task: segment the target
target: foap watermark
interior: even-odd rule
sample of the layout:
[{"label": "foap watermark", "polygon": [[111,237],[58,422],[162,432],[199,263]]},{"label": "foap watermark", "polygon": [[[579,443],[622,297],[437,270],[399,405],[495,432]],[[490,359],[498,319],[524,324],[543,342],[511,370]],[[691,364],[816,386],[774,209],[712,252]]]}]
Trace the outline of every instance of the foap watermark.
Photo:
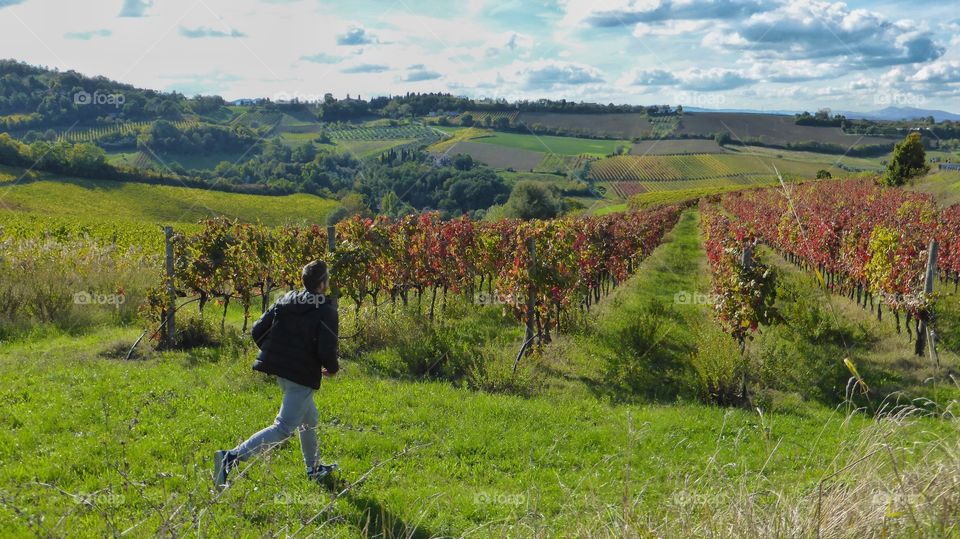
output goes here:
[{"label": "foap watermark", "polygon": [[680,305],[714,305],[717,301],[717,296],[713,294],[705,294],[697,292],[679,291],[674,296],[674,303]]},{"label": "foap watermark", "polygon": [[121,293],[114,293],[108,294],[85,291],[80,291],[73,294],[73,303],[77,305],[109,305],[118,307],[124,304],[126,300],[125,295]]},{"label": "foap watermark", "polygon": [[719,108],[726,104],[726,97],[724,94],[715,92],[679,92],[674,97],[674,102],[682,104],[683,106],[699,108]]},{"label": "foap watermark", "polygon": [[294,102],[301,103],[318,103],[323,102],[325,98],[325,94],[320,94],[296,92],[291,93],[282,91],[277,93],[271,98],[274,103],[290,103]]},{"label": "foap watermark", "polygon": [[288,304],[310,305],[317,306],[325,304],[329,301],[325,294],[318,294],[308,293],[302,294],[294,292],[290,292],[286,297],[282,298],[282,302]]},{"label": "foap watermark", "polygon": [[480,505],[496,505],[521,506],[527,504],[527,495],[523,493],[500,493],[480,491],[474,494],[474,503]]},{"label": "foap watermark", "polygon": [[280,493],[275,495],[272,502],[274,505],[293,506],[302,506],[311,505],[309,506],[325,505],[329,501],[318,493]]},{"label": "foap watermark", "polygon": [[73,101],[75,105],[95,105],[99,106],[110,105],[119,108],[123,106],[125,102],[125,95],[121,93],[100,93],[99,89],[92,93],[82,90],[73,94]]},{"label": "foap watermark", "polygon": [[924,502],[923,496],[919,494],[915,494],[896,492],[875,492],[872,497],[871,502],[874,507],[883,508],[889,507],[898,508],[911,507],[919,505]]},{"label": "foap watermark", "polygon": [[925,103],[926,99],[922,94],[911,92],[901,92],[893,91],[891,92],[879,92],[874,95],[874,105],[881,106],[919,107]]},{"label": "foap watermark", "polygon": [[511,294],[504,294],[496,292],[479,292],[474,295],[474,303],[477,305],[482,305],[486,306],[493,305],[504,305],[515,306],[519,304],[519,299]]},{"label": "foap watermark", "polygon": [[679,490],[673,492],[669,498],[672,503],[678,506],[703,505],[711,505],[721,503],[725,501],[721,495],[713,493],[699,492],[693,492],[686,490]]},{"label": "foap watermark", "polygon": [[74,501],[79,504],[106,507],[117,507],[125,504],[125,495],[111,492],[94,492],[90,493],[82,492],[78,492],[74,497]]}]

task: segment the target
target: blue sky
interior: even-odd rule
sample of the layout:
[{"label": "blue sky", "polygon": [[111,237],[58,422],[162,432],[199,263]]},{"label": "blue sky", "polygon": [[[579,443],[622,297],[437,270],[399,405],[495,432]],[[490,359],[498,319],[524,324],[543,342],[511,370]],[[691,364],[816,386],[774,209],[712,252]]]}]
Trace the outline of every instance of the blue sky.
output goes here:
[{"label": "blue sky", "polygon": [[836,3],[806,0],[787,2],[751,0],[348,0],[106,0],[94,2],[59,0],[0,0],[0,57],[113,78],[146,87],[187,93],[216,93],[227,97],[317,98],[327,92],[366,96],[421,91],[446,91],[463,95],[512,99],[541,97],[638,104],[680,104],[710,108],[876,110],[890,105],[960,110],[960,14],[947,3],[928,0]]}]

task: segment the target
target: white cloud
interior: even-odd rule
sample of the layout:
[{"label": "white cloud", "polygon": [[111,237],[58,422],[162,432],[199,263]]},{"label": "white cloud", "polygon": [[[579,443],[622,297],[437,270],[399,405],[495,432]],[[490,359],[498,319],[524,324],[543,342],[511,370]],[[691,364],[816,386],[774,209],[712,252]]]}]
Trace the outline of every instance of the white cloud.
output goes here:
[{"label": "white cloud", "polygon": [[549,90],[567,86],[575,86],[600,83],[604,82],[602,72],[590,66],[571,62],[549,61],[541,60],[519,65],[515,72],[523,87],[530,90],[544,89]]},{"label": "white cloud", "polygon": [[721,68],[711,68],[707,69],[693,68],[678,73],[679,85],[682,89],[708,92],[734,89],[752,84],[754,81],[745,74],[737,70]]},{"label": "white cloud", "polygon": [[960,83],[960,62],[954,62],[938,62],[921,67],[916,73],[909,78],[910,81],[924,83]]},{"label": "white cloud", "polygon": [[845,4],[807,0],[795,0],[773,10],[755,14],[744,21],[716,28],[704,37],[703,44],[723,50],[747,52],[757,58],[772,58],[792,60],[815,60],[830,59],[841,60],[852,69],[863,69],[930,61],[944,54],[944,47],[936,41],[924,26],[911,21],[891,21],[877,13],[861,9],[849,10]]}]

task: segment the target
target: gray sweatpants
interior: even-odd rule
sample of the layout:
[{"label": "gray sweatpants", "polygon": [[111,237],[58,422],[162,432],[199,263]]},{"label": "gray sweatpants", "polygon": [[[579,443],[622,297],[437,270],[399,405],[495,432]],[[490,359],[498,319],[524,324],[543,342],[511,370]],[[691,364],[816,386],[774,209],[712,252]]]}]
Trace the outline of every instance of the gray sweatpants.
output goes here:
[{"label": "gray sweatpants", "polygon": [[313,398],[315,392],[313,388],[301,385],[281,377],[277,377],[278,382],[283,391],[283,398],[280,410],[273,424],[255,434],[232,450],[241,462],[279,444],[298,431],[305,465],[309,468],[319,465],[318,445],[316,429],[318,421],[318,412]]}]

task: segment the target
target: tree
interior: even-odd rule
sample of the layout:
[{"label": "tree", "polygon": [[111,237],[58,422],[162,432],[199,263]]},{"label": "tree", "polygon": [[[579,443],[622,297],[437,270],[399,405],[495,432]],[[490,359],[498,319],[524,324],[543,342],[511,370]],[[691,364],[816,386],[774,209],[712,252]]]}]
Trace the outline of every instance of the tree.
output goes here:
[{"label": "tree", "polygon": [[453,160],[453,164],[454,168],[460,171],[468,171],[475,167],[475,162],[471,155],[465,154],[457,154]]},{"label": "tree", "polygon": [[295,162],[302,163],[307,163],[314,160],[317,154],[317,150],[313,143],[309,142],[305,144],[297,147],[292,153],[291,157]]},{"label": "tree", "polygon": [[898,186],[902,185],[912,178],[925,174],[929,171],[929,167],[926,163],[925,151],[920,133],[912,132],[901,142],[896,144],[892,157],[888,165],[887,170],[880,180],[884,185],[893,186]]},{"label": "tree", "polygon": [[411,205],[401,200],[394,191],[388,191],[382,198],[380,204],[380,213],[395,219],[417,212]]},{"label": "tree", "polygon": [[564,212],[565,204],[556,186],[549,186],[540,182],[525,180],[517,183],[504,207],[504,214],[508,217],[527,219],[546,219],[555,217]]},{"label": "tree", "polygon": [[732,139],[731,135],[727,132],[718,132],[714,134],[714,139],[718,145],[723,146],[731,143],[733,139]]},{"label": "tree", "polygon": [[470,114],[465,114],[461,117],[460,122],[461,126],[468,127],[473,126],[474,122],[474,117]]},{"label": "tree", "polygon": [[341,198],[341,205],[348,210],[349,215],[359,215],[363,217],[368,217],[372,215],[370,208],[366,201],[365,197],[361,194],[355,193],[351,193]]},{"label": "tree", "polygon": [[328,225],[334,225],[347,218],[350,217],[350,212],[344,206],[338,205],[334,210],[327,214],[326,221]]},{"label": "tree", "polygon": [[498,202],[506,200],[511,191],[500,176],[488,169],[481,169],[469,173],[465,173],[453,176],[446,182],[447,190],[447,197],[439,204],[442,208],[454,213],[459,213],[486,208]]},{"label": "tree", "polygon": [[818,179],[831,179],[832,175],[829,171],[824,169],[819,169],[816,175],[817,180]]},{"label": "tree", "polygon": [[325,129],[321,129],[318,135],[313,141],[320,144],[331,144],[331,140]]}]

